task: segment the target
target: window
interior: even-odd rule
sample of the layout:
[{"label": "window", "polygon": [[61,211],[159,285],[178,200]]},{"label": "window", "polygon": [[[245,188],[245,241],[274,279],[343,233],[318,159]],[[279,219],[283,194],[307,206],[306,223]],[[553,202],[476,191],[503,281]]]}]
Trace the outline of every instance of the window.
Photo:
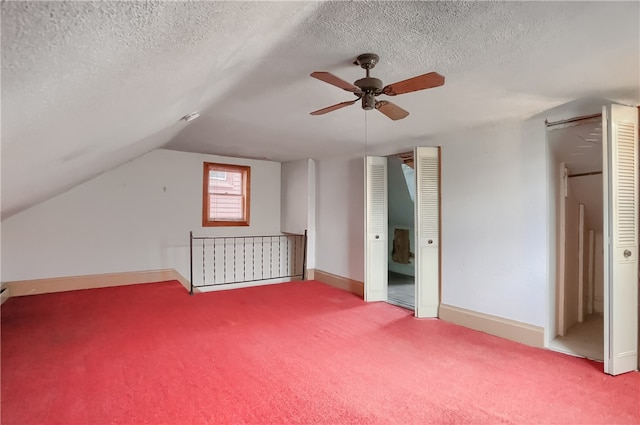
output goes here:
[{"label": "window", "polygon": [[250,187],[250,166],[244,166],[209,163],[204,163],[203,188],[203,226],[249,226]]}]

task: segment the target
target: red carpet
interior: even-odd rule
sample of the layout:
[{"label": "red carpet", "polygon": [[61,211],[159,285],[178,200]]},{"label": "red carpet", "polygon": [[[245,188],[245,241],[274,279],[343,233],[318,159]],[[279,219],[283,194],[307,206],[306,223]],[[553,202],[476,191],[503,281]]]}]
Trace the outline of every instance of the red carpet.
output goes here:
[{"label": "red carpet", "polygon": [[43,295],[9,299],[2,307],[1,424],[314,424],[394,424],[531,423],[535,424],[640,423],[640,373],[611,377],[602,373],[602,364],[532,348],[436,320],[416,320],[408,311],[383,303],[368,304],[351,294],[314,282],[283,284],[189,296],[177,281]]}]

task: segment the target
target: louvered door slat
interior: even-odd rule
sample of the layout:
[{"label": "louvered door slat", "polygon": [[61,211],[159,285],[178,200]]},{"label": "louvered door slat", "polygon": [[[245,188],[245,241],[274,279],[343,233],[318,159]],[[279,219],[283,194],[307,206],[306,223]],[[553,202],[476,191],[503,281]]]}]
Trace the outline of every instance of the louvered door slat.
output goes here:
[{"label": "louvered door slat", "polygon": [[383,157],[366,157],[365,162],[366,181],[365,219],[365,301],[383,301],[387,299],[388,275],[387,271],[388,257],[387,238],[388,232],[387,159]]},{"label": "louvered door slat", "polygon": [[439,304],[439,269],[440,265],[439,258],[440,253],[439,228],[440,217],[439,194],[440,187],[439,174],[439,149],[431,147],[421,147],[416,149],[414,156],[414,163],[416,167],[416,212],[415,217],[417,234],[416,255],[416,317],[437,317]]},{"label": "louvered door slat", "polygon": [[635,196],[636,189],[635,184],[637,165],[637,155],[634,142],[635,137],[634,128],[634,123],[630,122],[615,122],[617,138],[617,145],[615,153],[617,164],[617,183],[615,200],[615,207],[617,222],[616,230],[617,234],[615,239],[617,247],[632,247],[637,246],[636,230],[637,212]]},{"label": "louvered door slat", "polygon": [[438,175],[438,157],[422,156],[418,160],[418,167],[421,178],[420,191],[420,204],[422,212],[420,218],[420,237],[425,238],[429,238],[433,240],[438,238],[438,227],[439,223],[438,210],[438,190],[439,186]]},{"label": "louvered door slat", "polygon": [[605,372],[614,375],[634,370],[638,367],[637,339],[638,335],[638,170],[638,108],[611,105],[603,108],[603,163],[604,221],[604,336]]},{"label": "louvered door slat", "polygon": [[386,166],[379,164],[372,164],[370,167],[369,203],[370,231],[379,233],[383,232],[387,225],[386,220],[386,207],[385,202],[386,180]]}]

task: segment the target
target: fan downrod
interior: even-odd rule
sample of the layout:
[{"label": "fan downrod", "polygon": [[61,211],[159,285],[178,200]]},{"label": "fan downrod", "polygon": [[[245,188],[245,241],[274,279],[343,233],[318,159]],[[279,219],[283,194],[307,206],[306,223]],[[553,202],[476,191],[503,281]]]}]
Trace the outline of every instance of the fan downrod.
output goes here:
[{"label": "fan downrod", "polygon": [[375,108],[375,101],[374,96],[376,96],[382,92],[383,84],[381,80],[370,76],[370,70],[374,68],[379,61],[379,55],[372,53],[365,53],[358,56],[354,64],[358,65],[366,71],[366,77],[353,82],[355,86],[359,87],[364,94],[362,98],[362,108],[368,110]]}]

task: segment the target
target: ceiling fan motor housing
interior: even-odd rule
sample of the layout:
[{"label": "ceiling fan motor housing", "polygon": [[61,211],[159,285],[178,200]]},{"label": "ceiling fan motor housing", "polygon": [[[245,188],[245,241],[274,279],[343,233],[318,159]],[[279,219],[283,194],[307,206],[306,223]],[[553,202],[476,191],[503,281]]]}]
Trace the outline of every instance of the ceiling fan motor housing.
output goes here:
[{"label": "ceiling fan motor housing", "polygon": [[381,93],[383,87],[383,83],[380,79],[372,77],[365,77],[354,82],[354,85],[361,89],[364,92],[372,92],[376,94]]}]

